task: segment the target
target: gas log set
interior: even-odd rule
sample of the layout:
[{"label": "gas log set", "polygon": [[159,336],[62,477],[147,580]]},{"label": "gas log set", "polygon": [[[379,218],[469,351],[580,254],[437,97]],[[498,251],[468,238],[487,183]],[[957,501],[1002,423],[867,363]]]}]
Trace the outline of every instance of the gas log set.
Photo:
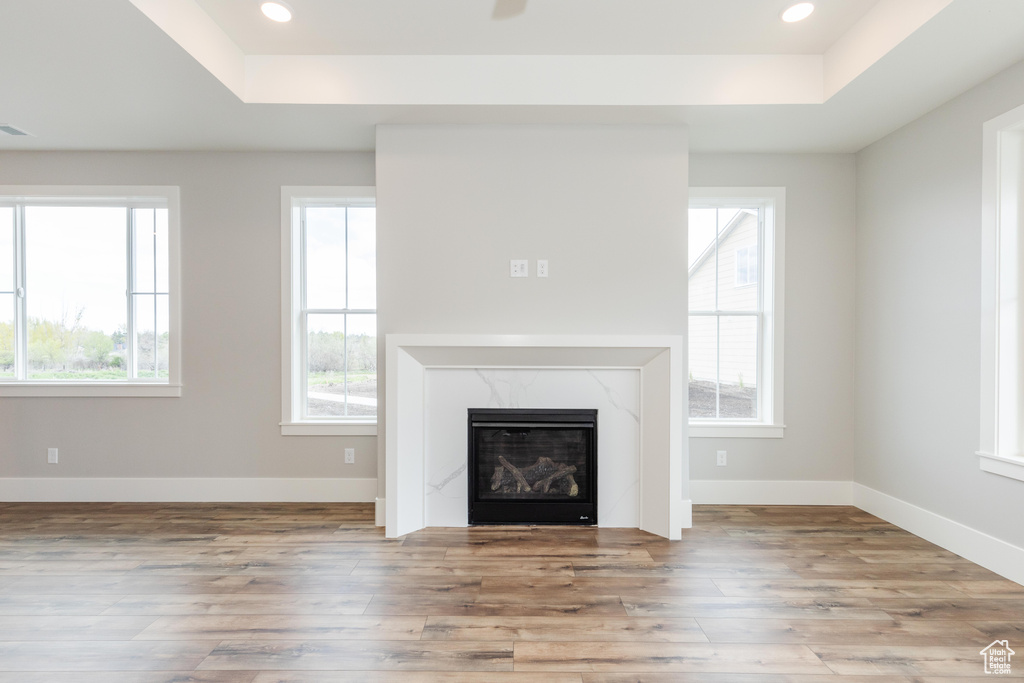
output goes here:
[{"label": "gas log set", "polygon": [[491,480],[491,490],[506,493],[539,492],[546,493],[553,492],[575,497],[579,495],[579,488],[572,475],[576,472],[576,466],[572,465],[557,464],[549,458],[541,456],[533,466],[520,469],[509,463],[504,456],[498,456],[499,463],[495,470]]}]

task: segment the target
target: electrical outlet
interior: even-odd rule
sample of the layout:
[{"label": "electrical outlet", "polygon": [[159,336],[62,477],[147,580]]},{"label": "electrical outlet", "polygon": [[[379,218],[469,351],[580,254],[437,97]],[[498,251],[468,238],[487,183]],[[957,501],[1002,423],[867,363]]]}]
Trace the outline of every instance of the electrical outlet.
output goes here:
[{"label": "electrical outlet", "polygon": [[537,278],[548,278],[548,260],[537,260],[536,272]]},{"label": "electrical outlet", "polygon": [[47,459],[48,464],[58,464],[58,448],[48,448],[47,456],[48,460]]},{"label": "electrical outlet", "polygon": [[510,262],[510,277],[528,277],[529,273],[528,263],[528,259],[512,259]]},{"label": "electrical outlet", "polygon": [[723,450],[719,450],[717,453],[717,466],[727,466],[727,451]]},{"label": "electrical outlet", "polygon": [[345,448],[345,464],[355,464],[355,448]]}]

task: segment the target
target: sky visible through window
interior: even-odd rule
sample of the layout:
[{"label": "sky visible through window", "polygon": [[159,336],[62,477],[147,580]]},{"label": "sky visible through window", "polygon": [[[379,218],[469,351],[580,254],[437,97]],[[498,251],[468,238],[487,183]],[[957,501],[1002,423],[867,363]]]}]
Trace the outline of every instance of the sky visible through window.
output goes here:
[{"label": "sky visible through window", "polygon": [[[345,209],[336,207],[309,207],[306,211],[306,229],[307,309],[376,309],[375,208],[348,207],[348,259],[346,265],[345,226]],[[348,283],[348,297],[346,306],[346,276]]]},{"label": "sky visible through window", "polygon": [[110,334],[126,323],[126,208],[91,207],[26,207],[26,298],[29,318],[56,321],[81,313],[81,325]]}]

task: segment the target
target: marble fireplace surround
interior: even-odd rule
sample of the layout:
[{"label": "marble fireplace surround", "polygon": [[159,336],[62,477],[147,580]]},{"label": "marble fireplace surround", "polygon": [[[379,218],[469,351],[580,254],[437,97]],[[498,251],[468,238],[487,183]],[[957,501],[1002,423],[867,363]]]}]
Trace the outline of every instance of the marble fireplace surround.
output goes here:
[{"label": "marble fireplace surround", "polygon": [[466,442],[466,408],[503,407],[536,408],[599,408],[598,472],[599,526],[631,526],[671,539],[680,539],[682,527],[690,525],[685,429],[685,358],[681,336],[555,335],[480,335],[388,334],[386,340],[385,536],[394,538],[428,526],[463,526],[467,525]]}]

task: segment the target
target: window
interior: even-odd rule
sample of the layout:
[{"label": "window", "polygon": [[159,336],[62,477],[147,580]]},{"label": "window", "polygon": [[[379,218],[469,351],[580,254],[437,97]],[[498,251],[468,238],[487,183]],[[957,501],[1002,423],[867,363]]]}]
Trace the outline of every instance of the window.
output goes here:
[{"label": "window", "polygon": [[374,188],[283,188],[283,331],[283,435],[376,434],[377,395],[376,236]]},{"label": "window", "polygon": [[689,350],[688,354],[690,436],[782,437],[782,322],[783,188],[691,188],[688,241]]},{"label": "window", "polygon": [[1021,361],[1024,344],[1024,267],[1019,246],[1024,243],[1024,140],[1024,105],[983,124],[983,166],[981,354],[981,427],[979,452],[981,470],[1024,481],[1024,380],[1021,373]]},{"label": "window", "polygon": [[755,244],[739,248],[735,252],[735,272],[734,287],[740,287],[756,284],[758,280],[759,254],[757,245]]},{"label": "window", "polygon": [[177,294],[178,280],[178,188],[0,187],[0,396],[179,396],[180,386]]}]

